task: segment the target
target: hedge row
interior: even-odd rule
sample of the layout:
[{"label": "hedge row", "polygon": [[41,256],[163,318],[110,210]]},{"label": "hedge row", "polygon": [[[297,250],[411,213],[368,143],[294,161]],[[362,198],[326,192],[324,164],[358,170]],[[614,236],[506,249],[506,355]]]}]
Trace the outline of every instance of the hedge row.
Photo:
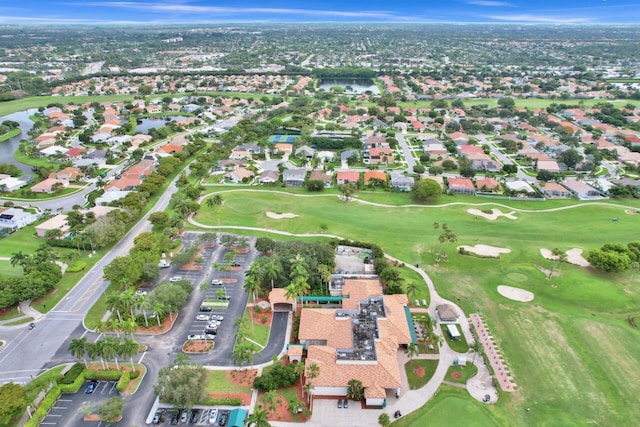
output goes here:
[{"label": "hedge row", "polygon": [[71,384],[75,382],[77,378],[85,369],[84,365],[80,363],[76,363],[56,382],[60,385],[65,384]]},{"label": "hedge row", "polygon": [[78,391],[85,381],[85,371],[83,370],[80,375],[77,376],[73,383],[67,384],[59,384],[60,389],[62,393],[74,393]]},{"label": "hedge row", "polygon": [[87,264],[86,261],[84,261],[78,260],[69,266],[66,270],[68,272],[78,272],[83,271]]},{"label": "hedge row", "polygon": [[118,381],[124,372],[116,370],[100,370],[102,371],[87,370],[85,373],[85,379],[89,380],[110,381]]},{"label": "hedge row", "polygon": [[208,406],[215,405],[238,406],[241,406],[243,402],[241,398],[234,398],[219,397],[215,398],[211,398],[207,399],[205,402],[201,403]]},{"label": "hedge row", "polygon": [[25,423],[24,427],[38,427],[40,423],[44,418],[56,402],[62,392],[59,386],[54,386],[47,394],[40,404],[40,405],[34,413],[32,418]]},{"label": "hedge row", "polygon": [[121,376],[116,386],[116,389],[121,393],[125,390],[129,383],[131,379],[130,374],[129,372],[124,372]]}]

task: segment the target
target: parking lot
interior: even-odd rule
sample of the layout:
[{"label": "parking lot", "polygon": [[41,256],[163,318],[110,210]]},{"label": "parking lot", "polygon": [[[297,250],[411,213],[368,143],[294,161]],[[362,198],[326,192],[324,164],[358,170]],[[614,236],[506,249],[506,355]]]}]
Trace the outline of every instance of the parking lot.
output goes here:
[{"label": "parking lot", "polygon": [[86,403],[90,403],[94,405],[93,412],[96,413],[99,406],[107,401],[111,397],[120,395],[116,388],[116,382],[100,381],[97,384],[93,392],[89,394],[85,393],[89,383],[88,381],[74,394],[62,394],[58,400],[47,415],[39,425],[46,426],[78,427],[97,426],[106,426],[106,423],[97,421],[89,422],[85,422],[81,410],[82,406]]},{"label": "parking lot", "polygon": [[168,425],[184,425],[188,424],[193,425],[213,425],[220,426],[229,417],[230,410],[226,409],[208,408],[199,408],[193,409],[187,413],[186,422],[184,422],[185,418],[182,417],[182,411],[169,408],[160,408],[156,413],[158,416],[158,424],[167,426]]}]

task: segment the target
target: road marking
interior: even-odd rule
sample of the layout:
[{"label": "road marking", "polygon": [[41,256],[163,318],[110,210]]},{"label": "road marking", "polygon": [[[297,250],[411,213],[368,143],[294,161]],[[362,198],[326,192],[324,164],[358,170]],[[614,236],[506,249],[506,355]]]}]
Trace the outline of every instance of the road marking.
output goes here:
[{"label": "road marking", "polygon": [[142,361],[147,353],[147,351],[144,351],[139,360],[137,363],[140,363],[138,364],[142,363]]},{"label": "road marking", "polygon": [[76,312],[80,311],[84,307],[86,303],[100,287],[103,284],[100,282],[103,282],[101,277],[97,277],[89,286],[73,304],[68,311],[71,312]]}]

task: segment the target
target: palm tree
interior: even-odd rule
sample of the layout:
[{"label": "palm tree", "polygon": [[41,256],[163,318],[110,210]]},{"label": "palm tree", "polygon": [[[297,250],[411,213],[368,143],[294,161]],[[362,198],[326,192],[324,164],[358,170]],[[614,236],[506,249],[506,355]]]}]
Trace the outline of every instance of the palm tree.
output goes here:
[{"label": "palm tree", "polygon": [[[96,360],[100,355],[100,347],[97,341],[93,343],[88,343],[87,345],[86,352],[87,350],[87,355],[92,362]],[[104,362],[101,357],[101,361],[104,369]]]},{"label": "palm tree", "polygon": [[130,338],[126,338],[120,345],[120,349],[119,353],[124,357],[130,357],[131,367],[133,371],[134,367],[133,357],[138,353],[139,349],[139,345],[134,339]]},{"label": "palm tree", "polygon": [[157,301],[153,301],[152,304],[151,308],[155,315],[157,322],[158,326],[161,326],[160,317],[166,314],[166,309],[165,305]]},{"label": "palm tree", "polygon": [[406,284],[406,293],[410,300],[414,297],[418,289],[418,285],[414,282],[412,281]]},{"label": "palm tree", "polygon": [[418,356],[420,352],[418,346],[412,343],[410,344],[409,344],[405,350],[405,354],[409,357],[410,362],[412,362],[414,358]]},{"label": "palm tree", "polygon": [[483,347],[482,343],[478,340],[475,340],[471,346],[470,347],[470,351],[474,354],[472,363],[475,363],[475,359],[477,355],[481,353],[483,351]]},{"label": "palm tree", "polygon": [[134,305],[134,293],[133,289],[129,289],[119,295],[119,299],[121,306],[124,311],[129,311],[131,317],[134,317],[134,311],[133,313]]},{"label": "palm tree", "polygon": [[327,293],[329,293],[329,291],[328,287],[331,282],[331,278],[332,272],[330,268],[328,266],[324,265],[319,265],[318,268],[318,272],[320,275],[323,284],[324,283],[327,287]]},{"label": "palm tree", "polygon": [[272,425],[268,421],[268,412],[266,409],[260,410],[256,408],[252,414],[247,418],[248,426],[259,427],[269,427]]},{"label": "palm tree", "polygon": [[250,267],[245,273],[244,290],[248,293],[252,295],[254,306],[256,302],[256,295],[260,289],[261,284],[263,279],[263,273],[260,268],[259,264],[253,263]]},{"label": "palm tree", "polygon": [[27,254],[25,254],[21,251],[20,251],[16,253],[13,253],[10,259],[11,266],[14,267],[17,265],[21,266],[24,269],[27,264],[28,266],[31,256]]},{"label": "palm tree", "polygon": [[295,258],[290,260],[290,272],[289,277],[293,283],[296,279],[301,278],[307,279],[309,275],[307,269],[305,259],[298,254],[297,254]]},{"label": "palm tree", "polygon": [[357,401],[361,400],[364,396],[364,387],[361,381],[356,379],[351,379],[348,383],[347,398]]},{"label": "palm tree", "polygon": [[308,401],[311,405],[311,394],[313,390],[313,380],[317,378],[320,373],[320,369],[318,365],[313,361],[309,366],[306,367],[305,376],[306,374],[306,381],[305,385],[306,389],[305,391],[308,393]]},{"label": "palm tree", "polygon": [[[134,301],[136,309],[141,310],[144,317],[146,327],[148,328],[148,323],[147,310],[150,309],[151,305],[151,301],[149,299],[146,295],[136,295]],[[205,282],[202,283],[206,283],[206,280]]]},{"label": "palm tree", "polygon": [[74,339],[70,342],[69,350],[73,355],[76,359],[80,360],[82,359],[85,365],[85,368],[88,368],[87,362],[85,356],[87,352],[88,347],[87,338],[83,336],[82,338]]},{"label": "palm tree", "polygon": [[282,265],[279,260],[274,257],[270,257],[269,261],[263,264],[263,274],[265,280],[269,280],[271,285],[271,289],[275,288],[274,287],[274,281],[280,278],[283,273]]},{"label": "palm tree", "polygon": [[124,319],[121,323],[121,328],[124,334],[130,333],[133,338],[134,333],[137,331],[137,324],[134,318],[130,318],[128,319]]},{"label": "palm tree", "polygon": [[268,404],[271,409],[271,410],[275,410],[276,404],[276,390],[274,389],[265,393],[261,400],[262,400],[263,403]]},{"label": "palm tree", "polygon": [[113,358],[115,361],[116,367],[119,371],[118,361],[117,359],[119,348],[119,340],[111,336],[108,336],[99,341],[100,345],[100,352],[102,357],[108,360]]},{"label": "palm tree", "polygon": [[121,327],[124,320],[119,320],[114,318],[110,318],[105,322],[105,327],[109,330],[116,333],[116,334],[119,338],[119,334],[122,329]]},{"label": "palm tree", "polygon": [[[440,229],[440,224],[438,222],[434,222],[433,225],[433,229],[436,230]],[[432,244],[431,252],[435,251],[434,250],[434,248]],[[444,224],[445,226],[447,225],[445,224]]]},{"label": "palm tree", "polygon": [[222,204],[223,202],[223,197],[219,194],[215,194],[212,199],[214,205],[218,206]]},{"label": "palm tree", "polygon": [[120,298],[120,294],[116,292],[112,292],[107,295],[106,300],[107,307],[112,311],[116,311],[117,316],[120,321],[122,320],[121,312],[120,311],[121,303]]}]

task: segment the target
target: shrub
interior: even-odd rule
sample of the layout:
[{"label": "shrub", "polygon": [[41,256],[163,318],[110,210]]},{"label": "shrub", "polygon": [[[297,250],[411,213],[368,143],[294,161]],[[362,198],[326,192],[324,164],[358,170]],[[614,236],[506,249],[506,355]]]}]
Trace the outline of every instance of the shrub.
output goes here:
[{"label": "shrub", "polygon": [[76,363],[58,380],[58,384],[70,384],[75,382],[75,381],[85,369],[81,363]]},{"label": "shrub", "polygon": [[130,374],[129,372],[124,372],[121,376],[116,386],[116,389],[121,393],[125,390],[129,383],[131,379]]},{"label": "shrub", "polygon": [[40,423],[44,418],[60,396],[61,391],[59,386],[53,386],[42,401],[31,419],[25,423],[25,427],[38,427]]},{"label": "shrub", "polygon": [[62,393],[74,393],[78,391],[83,384],[85,380],[85,372],[88,371],[83,369],[80,375],[77,376],[73,383],[69,383],[59,384],[60,389]]},{"label": "shrub", "polygon": [[124,372],[116,370],[102,370],[100,371],[88,370],[85,375],[85,379],[91,380],[95,379],[101,381],[118,381]]},{"label": "shrub", "polygon": [[86,262],[84,261],[80,260],[76,261],[68,267],[66,271],[69,272],[79,272],[83,270],[86,266]]},{"label": "shrub", "polygon": [[241,406],[243,402],[241,398],[215,397],[217,398],[210,398],[206,400],[203,404],[208,406],[217,405],[237,406]]},{"label": "shrub", "polygon": [[132,380],[138,378],[140,374],[138,370],[134,370],[129,372],[130,378]]},{"label": "shrub", "polygon": [[295,371],[295,365],[288,365],[276,364],[271,371],[258,377],[254,380],[254,387],[260,391],[268,391],[289,386],[295,383],[299,379],[299,375]]}]

